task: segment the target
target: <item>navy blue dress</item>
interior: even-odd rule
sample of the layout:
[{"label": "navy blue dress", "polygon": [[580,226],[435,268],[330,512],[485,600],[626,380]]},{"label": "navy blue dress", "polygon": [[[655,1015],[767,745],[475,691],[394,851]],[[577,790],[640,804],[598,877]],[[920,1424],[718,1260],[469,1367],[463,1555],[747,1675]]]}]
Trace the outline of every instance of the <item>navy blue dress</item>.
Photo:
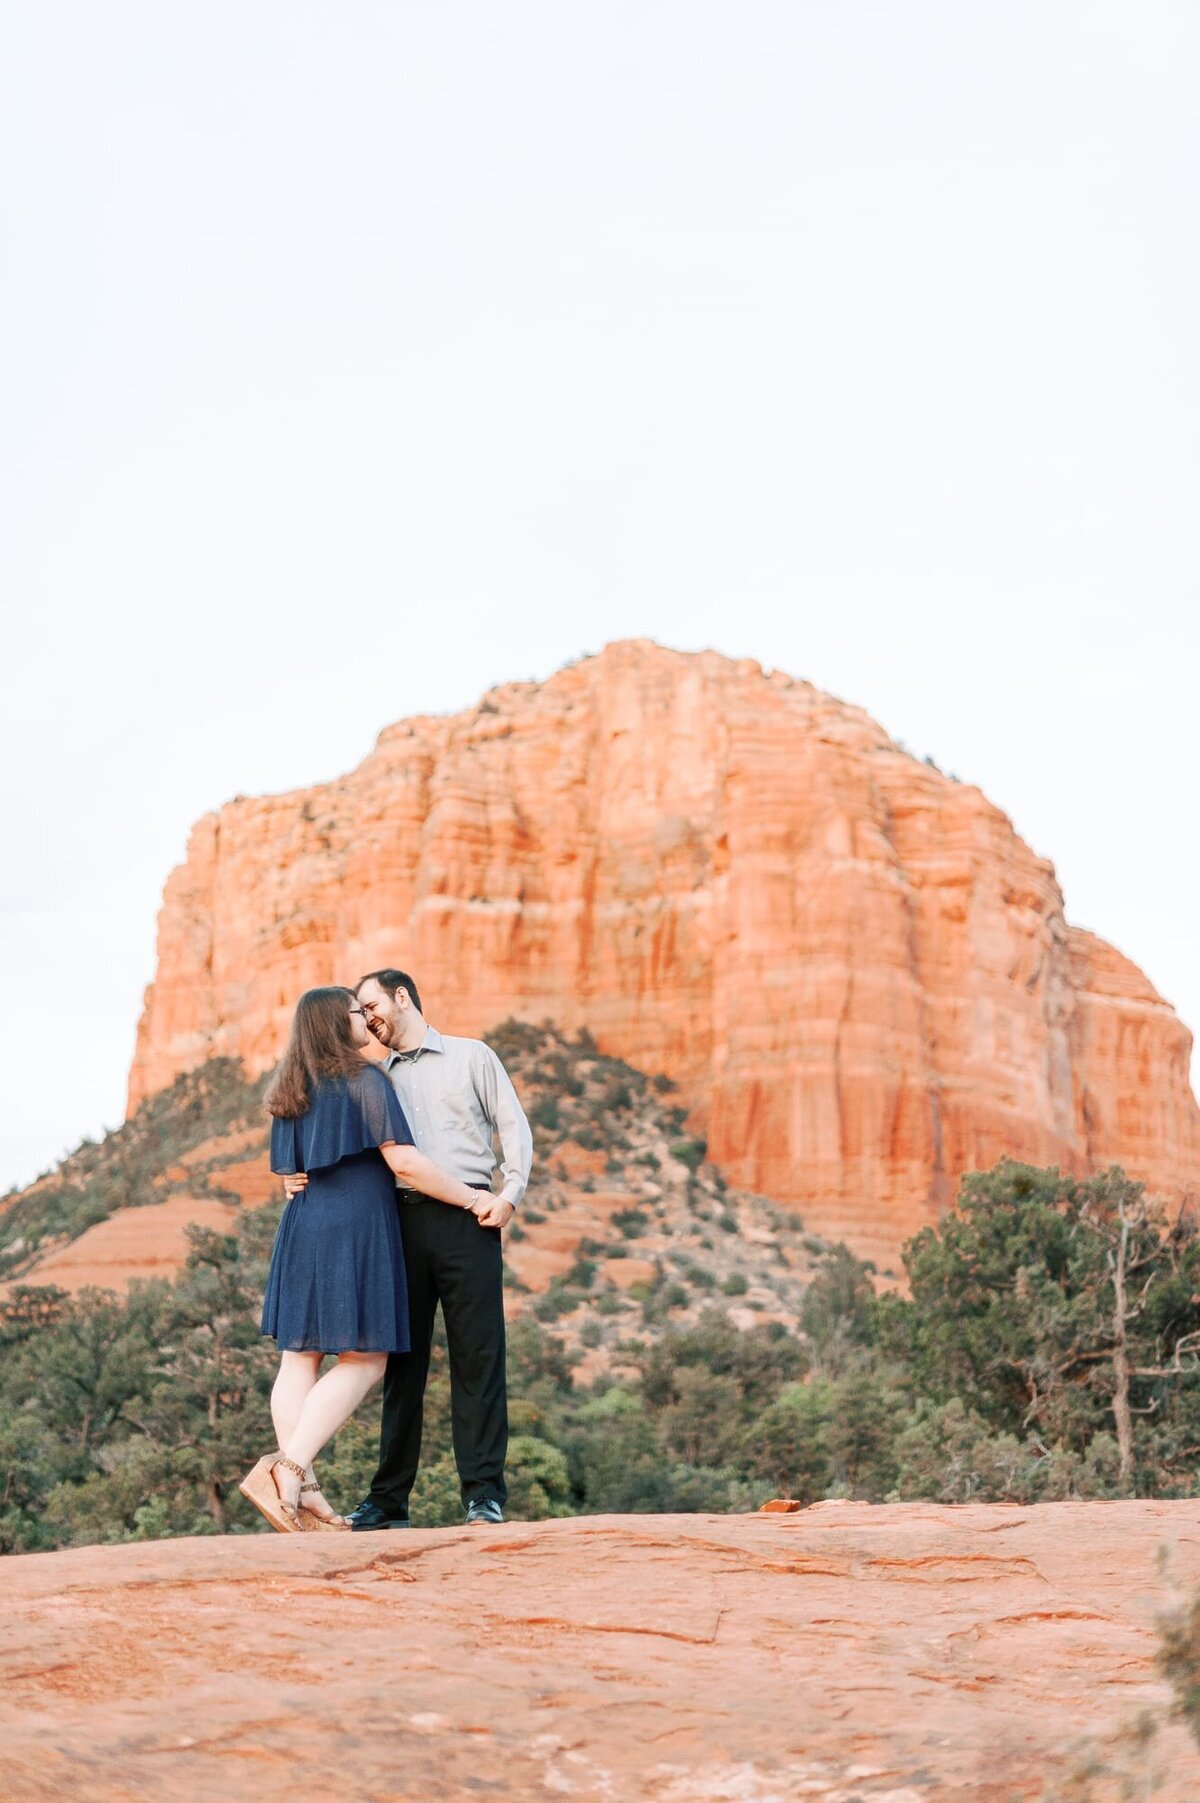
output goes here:
[{"label": "navy blue dress", "polygon": [[415,1143],[394,1088],[381,1070],[367,1065],[359,1077],[322,1079],[304,1116],[272,1121],[270,1167],[277,1174],[309,1173],[308,1187],[285,1206],[273,1248],[262,1316],[262,1332],[273,1337],[281,1350],[407,1352],[410,1348],[406,1279],[393,1175],[377,1147],[389,1141],[408,1146]]}]

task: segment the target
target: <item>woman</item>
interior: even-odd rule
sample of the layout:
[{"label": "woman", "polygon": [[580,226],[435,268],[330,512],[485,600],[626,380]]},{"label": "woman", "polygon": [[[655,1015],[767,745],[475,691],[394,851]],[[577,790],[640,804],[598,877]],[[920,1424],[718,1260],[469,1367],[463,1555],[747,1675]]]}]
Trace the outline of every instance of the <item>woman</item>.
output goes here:
[{"label": "woman", "polygon": [[[298,1002],[287,1049],[265,1099],[272,1121],[271,1170],[278,1174],[309,1173],[308,1188],[287,1205],[274,1243],[262,1317],[262,1331],[275,1339],[282,1356],[270,1403],[279,1451],[264,1456],[238,1488],[278,1531],[349,1527],[322,1497],[311,1467],[316,1454],[350,1417],[385,1371],[388,1353],[410,1350],[405,1275],[395,1196],[395,1180],[454,1207],[478,1208],[481,1193],[452,1177],[416,1149],[404,1112],[385,1073],[363,1059],[370,1037],[354,992],[337,986],[308,990]],[[324,1355],[337,1354],[337,1364],[319,1376]]]}]

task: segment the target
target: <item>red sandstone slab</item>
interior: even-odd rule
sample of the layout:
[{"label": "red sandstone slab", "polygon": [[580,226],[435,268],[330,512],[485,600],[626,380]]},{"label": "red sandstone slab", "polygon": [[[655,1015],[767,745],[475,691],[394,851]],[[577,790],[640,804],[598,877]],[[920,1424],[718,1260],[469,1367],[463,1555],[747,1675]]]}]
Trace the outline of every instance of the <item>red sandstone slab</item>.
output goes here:
[{"label": "red sandstone slab", "polygon": [[[1188,1590],[1200,1580],[1200,1503],[1129,1502],[1014,1507],[846,1506],[781,1516],[596,1518],[398,1535],[293,1538],[256,1535],[89,1549],[9,1560],[0,1567],[0,1736],[11,1803],[79,1795],[99,1803],[171,1795],[220,1803],[497,1797],[508,1803],[566,1795],[581,1802],[846,1803],[1050,1803],[1085,1756],[1108,1767],[1111,1795],[1131,1772],[1156,1803],[1193,1803],[1200,1794],[1200,1752],[1165,1712],[1169,1692],[1154,1674],[1155,1616],[1172,1599],[1157,1558],[1167,1548],[1173,1579]],[[1150,1750],[1160,1780],[1152,1791],[1124,1727],[1146,1709],[1161,1723]]]},{"label": "red sandstone slab", "polygon": [[656,1273],[655,1264],[650,1260],[633,1257],[622,1259],[607,1258],[601,1261],[599,1268],[600,1274],[619,1289],[628,1290],[640,1283],[653,1283]]},{"label": "red sandstone slab", "polygon": [[241,1154],[256,1153],[262,1165],[266,1163],[269,1136],[267,1123],[233,1130],[203,1142],[184,1154],[180,1161],[183,1168],[191,1168],[217,1160]]},{"label": "red sandstone slab", "polygon": [[209,1174],[208,1181],[212,1186],[229,1191],[238,1196],[245,1207],[255,1208],[280,1198],[283,1192],[281,1178],[270,1171],[266,1150],[254,1157],[221,1166]]},{"label": "red sandstone slab", "polygon": [[174,1196],[162,1203],[119,1210],[69,1243],[54,1248],[17,1281],[24,1284],[53,1285],[72,1293],[91,1286],[125,1292],[133,1278],[174,1277],[188,1255],[187,1226],[194,1223],[219,1231],[230,1231],[239,1211],[234,1205],[207,1198]]}]

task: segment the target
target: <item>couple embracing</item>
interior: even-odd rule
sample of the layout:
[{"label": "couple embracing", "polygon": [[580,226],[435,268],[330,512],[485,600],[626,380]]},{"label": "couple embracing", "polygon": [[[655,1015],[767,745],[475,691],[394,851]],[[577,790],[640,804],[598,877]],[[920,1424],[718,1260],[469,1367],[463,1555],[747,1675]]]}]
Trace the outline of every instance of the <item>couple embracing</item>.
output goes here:
[{"label": "couple embracing", "polygon": [[[424,1020],[416,983],[403,971],[385,968],[363,978],[355,988],[317,987],[299,998],[287,1048],[266,1096],[271,1117],[271,1170],[284,1176],[289,1199],[273,1247],[261,1325],[282,1355],[270,1402],[278,1450],[262,1457],[239,1489],[278,1531],[404,1528],[420,1454],[424,1397],[436,1307],[442,1305],[449,1353],[453,1445],[468,1523],[502,1523],[507,1426],[501,1235],[528,1183],[532,1154],[531,1132],[513,1087],[497,1056],[480,1041],[441,1035]],[[368,1497],[344,1518],[321,1494],[312,1461],[382,1377],[384,1381],[380,1460]],[[502,1188],[493,1193],[494,1135],[500,1139]],[[388,1050],[381,1064],[368,1057],[372,1037]],[[338,1361],[321,1376],[327,1353]]]}]

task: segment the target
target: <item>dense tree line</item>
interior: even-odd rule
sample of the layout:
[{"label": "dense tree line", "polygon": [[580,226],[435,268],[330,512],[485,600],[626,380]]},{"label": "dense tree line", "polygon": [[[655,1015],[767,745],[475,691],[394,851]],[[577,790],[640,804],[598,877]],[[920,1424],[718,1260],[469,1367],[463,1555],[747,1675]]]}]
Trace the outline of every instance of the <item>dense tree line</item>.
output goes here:
[{"label": "dense tree line", "polygon": [[[1200,1243],[1190,1219],[1157,1217],[1138,1186],[1114,1169],[1085,1182],[1008,1162],[964,1180],[957,1210],[906,1246],[909,1296],[877,1295],[871,1271],[840,1246],[827,1254],[792,1323],[768,1322],[743,1332],[715,1305],[694,1322],[624,1346],[618,1377],[578,1385],[561,1342],[530,1313],[511,1328],[511,1515],[528,1517],[585,1512],[751,1510],[767,1497],[1034,1501],[1068,1496],[1195,1495],[1200,1432]],[[277,1209],[248,1212],[234,1236],[193,1230],[191,1256],[177,1281],[136,1284],[128,1298],[18,1288],[0,1308],[0,1549],[11,1552],[105,1540],[253,1530],[260,1524],[236,1492],[237,1479],[271,1442],[268,1401],[275,1354],[257,1333],[259,1300]],[[449,1441],[448,1377],[442,1345],[435,1348],[426,1421],[428,1463],[414,1498],[414,1520],[427,1526],[460,1519]],[[363,1494],[374,1464],[377,1399],[370,1399],[321,1464],[329,1492],[347,1505]]]}]

